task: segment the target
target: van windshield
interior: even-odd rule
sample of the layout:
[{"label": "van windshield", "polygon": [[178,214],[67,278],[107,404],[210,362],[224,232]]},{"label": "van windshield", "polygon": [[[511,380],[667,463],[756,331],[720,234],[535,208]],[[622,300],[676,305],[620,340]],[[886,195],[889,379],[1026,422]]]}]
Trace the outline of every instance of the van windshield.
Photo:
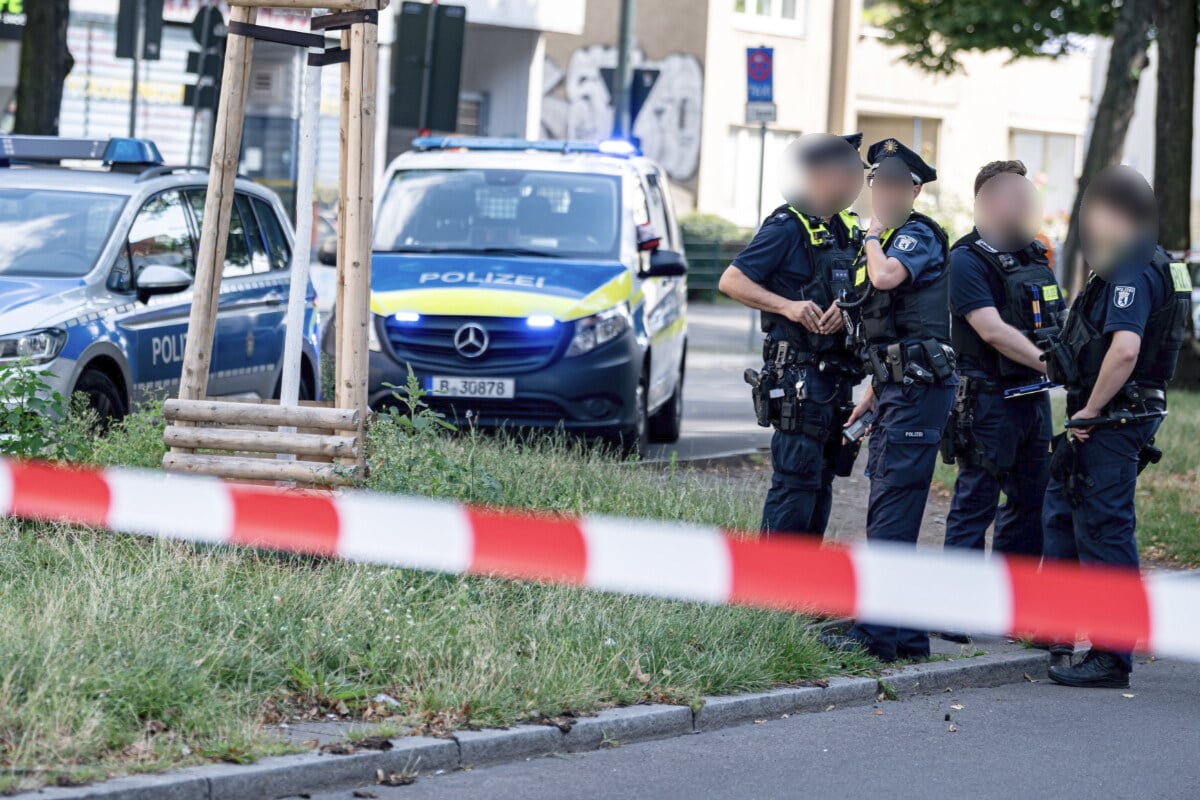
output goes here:
[{"label": "van windshield", "polygon": [[0,187],[0,229],[5,233],[0,239],[0,275],[57,278],[82,277],[91,271],[108,239],[127,198],[119,195],[52,190]]},{"label": "van windshield", "polygon": [[397,172],[388,186],[377,214],[375,245],[376,252],[434,252],[481,253],[558,258],[618,258],[620,246],[619,178],[615,176],[504,169],[410,170]]}]

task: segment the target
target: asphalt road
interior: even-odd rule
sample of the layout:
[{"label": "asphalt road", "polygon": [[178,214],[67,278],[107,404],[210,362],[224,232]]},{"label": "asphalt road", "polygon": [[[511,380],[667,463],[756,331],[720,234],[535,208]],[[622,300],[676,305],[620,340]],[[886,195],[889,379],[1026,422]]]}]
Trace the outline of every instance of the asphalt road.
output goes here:
[{"label": "asphalt road", "polygon": [[749,388],[743,381],[742,374],[747,367],[761,367],[761,357],[757,351],[761,337],[756,333],[751,335],[749,310],[734,304],[693,304],[689,304],[689,347],[684,394],[685,407],[683,432],[679,441],[672,445],[651,445],[646,460],[669,460],[673,453],[681,460],[698,459],[769,447],[771,430],[758,427],[754,420]]},{"label": "asphalt road", "polygon": [[[904,798],[957,797],[1006,800],[1016,797],[1196,797],[1200,789],[1200,665],[1161,661],[1137,665],[1129,690],[1077,690],[1043,682],[956,691],[794,717],[662,741],[421,778],[406,788],[362,787],[387,800],[514,798],[541,800],[653,798],[660,800],[775,798]],[[348,800],[354,795],[347,791],[312,796],[321,800]]]}]

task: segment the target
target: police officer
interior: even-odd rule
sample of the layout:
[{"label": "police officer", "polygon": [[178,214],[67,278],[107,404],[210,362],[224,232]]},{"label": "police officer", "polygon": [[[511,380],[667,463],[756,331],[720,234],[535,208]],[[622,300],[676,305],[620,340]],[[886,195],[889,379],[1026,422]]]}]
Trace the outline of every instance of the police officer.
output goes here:
[{"label": "police officer", "polygon": [[[1166,408],[1166,386],[1173,376],[1190,310],[1191,286],[1187,266],[1173,262],[1156,244],[1156,200],[1144,178],[1128,167],[1111,167],[1096,176],[1085,191],[1080,213],[1081,247],[1092,274],[1083,292],[1076,298],[1059,341],[1048,354],[1049,376],[1067,387],[1067,413],[1075,427],[1057,441],[1043,513],[1046,557],[1137,569],[1138,563],[1135,502],[1136,480],[1141,468],[1162,454],[1153,448],[1153,439]],[[1127,687],[1132,664],[1130,653],[1093,647],[1078,665],[1058,664],[1050,668],[1049,677],[1060,684],[1083,687]]]},{"label": "police officer", "polygon": [[[856,283],[861,287],[859,299],[852,303],[856,336],[873,382],[850,416],[850,423],[870,411],[873,415],[867,472],[871,480],[866,533],[870,542],[889,541],[916,544],[938,451],[938,443],[953,401],[955,377],[948,307],[948,242],[938,223],[912,209],[923,186],[936,179],[936,171],[917,154],[893,138],[874,143],[868,150],[873,216],[856,269]],[[845,635],[830,631],[820,638],[833,648],[861,645],[882,661],[925,657],[930,653],[928,633],[859,621]]]},{"label": "police officer", "polygon": [[861,237],[857,216],[846,210],[862,190],[864,166],[857,150],[863,135],[808,134],[788,147],[784,169],[794,173],[784,190],[788,203],[777,208],[763,223],[750,243],[733,261],[721,277],[719,289],[738,302],[761,311],[764,340],[764,369],[746,373],[753,386],[758,423],[775,427],[771,448],[774,473],[762,515],[762,530],[823,536],[830,516],[834,471],[847,476],[856,453],[844,453],[840,427],[850,411],[852,386],[861,379],[861,370],[848,342],[837,301],[851,291],[851,270]]},{"label": "police officer", "polygon": [[[950,306],[952,314],[952,344],[957,355],[959,380],[954,409],[942,443],[943,455],[960,465],[951,506],[946,522],[945,546],[983,550],[987,528],[994,524],[992,552],[1040,557],[1042,553],[1041,509],[1049,473],[1049,445],[1052,434],[1050,402],[1044,376],[1043,346],[1057,331],[1066,306],[1042,245],[1036,241],[1038,210],[1035,190],[1021,161],[995,161],[983,166],[975,180],[976,229],[955,243],[950,252]],[[1004,492],[1007,501],[997,509],[1000,492]]]}]

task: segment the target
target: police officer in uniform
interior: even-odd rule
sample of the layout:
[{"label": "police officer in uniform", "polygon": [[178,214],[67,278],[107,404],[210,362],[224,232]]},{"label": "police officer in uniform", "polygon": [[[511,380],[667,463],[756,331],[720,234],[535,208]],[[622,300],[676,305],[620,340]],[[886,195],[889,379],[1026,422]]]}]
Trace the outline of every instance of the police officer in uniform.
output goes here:
[{"label": "police officer in uniform", "polygon": [[[1166,407],[1166,386],[1173,376],[1190,312],[1191,283],[1186,264],[1172,261],[1156,244],[1156,201],[1145,179],[1128,167],[1111,167],[1095,177],[1085,191],[1080,213],[1081,245],[1092,274],[1084,290],[1075,300],[1060,339],[1048,354],[1049,376],[1067,387],[1067,412],[1074,426],[1056,444],[1043,514],[1046,557],[1137,569],[1138,563],[1135,502],[1136,480],[1141,469],[1162,455],[1152,444]],[[1078,665],[1058,664],[1050,668],[1049,677],[1060,684],[1082,687],[1127,687],[1132,665],[1131,654],[1093,647]]]},{"label": "police officer in uniform", "polygon": [[[848,425],[868,412],[873,413],[867,470],[871,483],[866,527],[868,540],[916,544],[937,456],[940,436],[952,406],[956,382],[948,306],[948,243],[944,232],[934,220],[911,209],[923,185],[936,179],[936,171],[917,154],[893,138],[874,143],[868,150],[874,216],[855,270],[859,296],[851,304],[856,337],[872,383],[852,413]],[[829,631],[820,638],[835,649],[861,645],[882,661],[925,657],[930,653],[928,632],[858,622],[845,634]]]},{"label": "police officer in uniform", "polygon": [[[992,552],[1040,557],[1042,553],[1041,509],[1049,474],[1049,443],[1053,434],[1049,394],[1045,387],[1043,348],[1058,329],[1066,307],[1043,246],[1035,240],[1037,211],[1036,192],[1021,161],[996,161],[982,167],[975,182],[977,228],[954,244],[950,254],[950,306],[952,314],[952,343],[957,356],[959,380],[954,409],[942,442],[943,456],[959,465],[951,508],[946,521],[945,546],[983,550],[987,528],[994,524]],[[997,508],[1001,490],[1006,496],[1005,504]]]},{"label": "police officer in uniform", "polygon": [[761,311],[765,361],[762,371],[747,370],[747,381],[752,384],[758,424],[776,427],[771,444],[773,475],[762,515],[762,531],[823,536],[831,510],[833,473],[848,475],[856,452],[847,451],[840,430],[852,406],[851,389],[861,378],[861,369],[847,340],[837,300],[851,292],[851,270],[862,236],[855,213],[844,210],[861,193],[864,166],[857,150],[863,135],[808,134],[792,144],[785,155],[785,168],[803,176],[784,192],[789,202],[776,209],[763,223],[750,243],[732,262],[720,279],[719,289],[738,302]]}]

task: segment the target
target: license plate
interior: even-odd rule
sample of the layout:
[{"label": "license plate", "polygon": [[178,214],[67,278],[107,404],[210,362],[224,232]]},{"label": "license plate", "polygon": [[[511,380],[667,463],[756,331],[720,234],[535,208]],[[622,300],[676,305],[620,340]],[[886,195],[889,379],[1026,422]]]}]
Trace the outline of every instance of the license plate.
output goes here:
[{"label": "license plate", "polygon": [[425,390],[434,396],[512,399],[515,395],[515,380],[508,378],[492,378],[449,376],[434,376],[426,378]]}]

